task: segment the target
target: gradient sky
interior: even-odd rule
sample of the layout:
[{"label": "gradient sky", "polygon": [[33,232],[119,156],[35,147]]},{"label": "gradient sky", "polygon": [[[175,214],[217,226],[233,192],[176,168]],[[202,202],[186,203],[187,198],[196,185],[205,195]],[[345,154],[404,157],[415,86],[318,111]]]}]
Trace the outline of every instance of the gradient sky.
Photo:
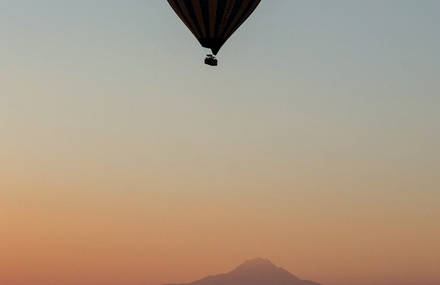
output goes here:
[{"label": "gradient sky", "polygon": [[328,285],[440,285],[440,51],[440,1],[264,0],[253,16],[220,51],[220,67],[214,70],[202,64],[205,52],[164,1],[115,0],[0,0],[0,285],[156,285],[167,282],[184,282],[231,269],[246,259],[261,255],[295,274]]}]

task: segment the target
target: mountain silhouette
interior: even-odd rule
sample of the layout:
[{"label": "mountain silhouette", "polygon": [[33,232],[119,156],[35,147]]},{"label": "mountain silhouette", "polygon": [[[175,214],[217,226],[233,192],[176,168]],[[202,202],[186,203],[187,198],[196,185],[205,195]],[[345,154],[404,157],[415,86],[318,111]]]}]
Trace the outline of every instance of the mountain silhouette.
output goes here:
[{"label": "mountain silhouette", "polygon": [[189,283],[181,284],[166,284],[169,285],[321,285],[312,281],[302,280],[280,267],[275,266],[273,263],[266,259],[258,258],[249,260],[240,265],[235,269],[227,273],[207,277],[200,280]]}]

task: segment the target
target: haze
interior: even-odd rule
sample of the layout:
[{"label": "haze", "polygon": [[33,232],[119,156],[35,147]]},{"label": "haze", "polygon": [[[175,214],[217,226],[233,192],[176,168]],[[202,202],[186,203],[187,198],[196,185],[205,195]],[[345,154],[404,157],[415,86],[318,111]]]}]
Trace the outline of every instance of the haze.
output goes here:
[{"label": "haze", "polygon": [[228,271],[246,259],[259,256],[266,257],[291,272],[325,285],[440,285],[440,191],[440,72],[439,1],[265,0],[249,20],[219,52],[219,67],[215,70],[202,64],[206,51],[202,49],[165,1],[67,0],[0,0],[0,271],[0,285],[153,285],[188,282],[209,275]]}]

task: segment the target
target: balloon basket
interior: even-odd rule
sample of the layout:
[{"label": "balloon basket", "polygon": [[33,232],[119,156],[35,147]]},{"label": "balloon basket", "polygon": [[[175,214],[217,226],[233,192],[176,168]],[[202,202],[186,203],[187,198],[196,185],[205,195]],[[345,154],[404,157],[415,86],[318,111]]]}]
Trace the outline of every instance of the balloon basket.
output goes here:
[{"label": "balloon basket", "polygon": [[206,65],[212,66],[216,66],[218,65],[218,61],[216,57],[213,55],[210,54],[206,56],[205,61],[204,61]]}]

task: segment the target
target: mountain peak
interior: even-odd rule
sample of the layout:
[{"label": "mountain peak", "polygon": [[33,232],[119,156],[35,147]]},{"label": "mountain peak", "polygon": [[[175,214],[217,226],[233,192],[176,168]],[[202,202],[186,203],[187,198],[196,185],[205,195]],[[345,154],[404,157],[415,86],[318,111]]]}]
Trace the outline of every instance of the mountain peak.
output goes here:
[{"label": "mountain peak", "polygon": [[282,268],[275,265],[268,259],[258,258],[254,258],[246,261],[230,272],[212,276],[210,276],[194,282],[180,285],[318,285],[320,284],[310,281],[302,280]]},{"label": "mountain peak", "polygon": [[269,269],[271,270],[279,268],[273,264],[269,259],[257,258],[253,258],[255,259],[250,259],[246,261],[237,267],[235,270],[265,270]]}]

